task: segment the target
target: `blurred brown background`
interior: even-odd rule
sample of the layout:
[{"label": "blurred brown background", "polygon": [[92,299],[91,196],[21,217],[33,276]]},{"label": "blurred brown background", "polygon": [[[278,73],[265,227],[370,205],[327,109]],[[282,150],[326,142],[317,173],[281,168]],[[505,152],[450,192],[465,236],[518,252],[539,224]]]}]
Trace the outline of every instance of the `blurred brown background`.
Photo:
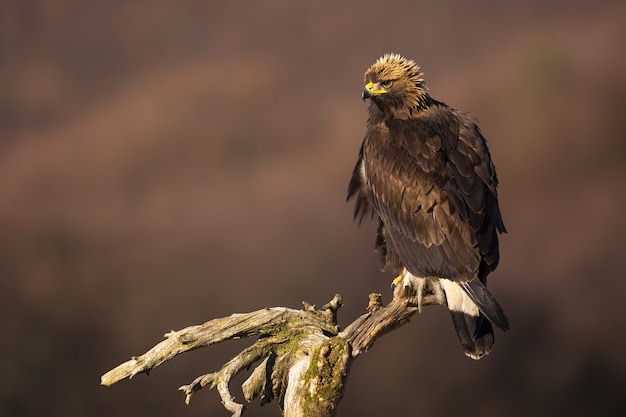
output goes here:
[{"label": "blurred brown background", "polygon": [[[399,52],[421,64],[433,97],[475,114],[489,142],[501,181],[500,200],[509,234],[501,238],[501,265],[491,278],[491,287],[511,319],[512,331],[498,334],[495,352],[478,363],[464,357],[445,308],[429,308],[404,327],[382,338],[353,368],[340,416],[421,415],[507,416],[614,416],[626,413],[625,379],[626,158],[626,4],[622,1],[474,1],[297,2],[276,0],[263,2],[162,1],[111,2],[2,0],[0,6],[0,322],[2,330],[0,416],[227,416],[215,392],[199,392],[188,407],[177,387],[217,368],[247,344],[243,340],[183,355],[153,372],[108,388],[99,387],[100,374],[160,341],[164,332],[218,317],[278,305],[299,308],[302,300],[322,305],[338,292],[346,301],[339,318],[344,326],[364,312],[369,292],[382,292],[388,302],[390,275],[381,273],[373,250],[374,226],[357,227],[344,194],[365,128],[366,106],[360,99],[363,71],[384,52]],[[252,404],[247,415],[278,416],[275,403],[262,407]]]}]

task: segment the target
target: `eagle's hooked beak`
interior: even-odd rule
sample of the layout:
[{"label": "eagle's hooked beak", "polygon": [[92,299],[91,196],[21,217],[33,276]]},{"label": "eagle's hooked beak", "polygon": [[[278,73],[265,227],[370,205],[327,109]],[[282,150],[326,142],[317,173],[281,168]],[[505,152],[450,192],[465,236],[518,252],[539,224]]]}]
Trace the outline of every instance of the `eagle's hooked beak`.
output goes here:
[{"label": "eagle's hooked beak", "polygon": [[369,98],[371,97],[371,95],[370,91],[367,87],[367,86],[363,88],[361,95],[362,100],[364,101]]},{"label": "eagle's hooked beak", "polygon": [[376,83],[368,82],[363,89],[361,94],[362,100],[365,100],[374,96],[382,94],[388,92],[379,84],[381,83]]}]

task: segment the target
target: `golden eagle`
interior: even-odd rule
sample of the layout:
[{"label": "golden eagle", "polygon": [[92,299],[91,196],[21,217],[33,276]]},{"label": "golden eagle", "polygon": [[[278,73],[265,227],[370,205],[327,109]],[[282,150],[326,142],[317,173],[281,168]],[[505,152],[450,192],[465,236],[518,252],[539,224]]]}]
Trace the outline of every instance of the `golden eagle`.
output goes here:
[{"label": "golden eagle", "polygon": [[360,222],[367,213],[378,219],[377,249],[381,254],[384,267],[399,275],[393,283],[409,278],[418,283],[418,304],[426,287],[436,288],[442,292],[464,351],[470,358],[479,359],[491,351],[494,340],[492,323],[503,330],[509,330],[508,320],[498,303],[486,288],[487,275],[496,268],[499,259],[498,233],[506,232],[497,200],[497,176],[485,140],[474,119],[434,99],[428,94],[420,68],[416,63],[397,54],[385,54],[365,72],[362,99],[370,99],[367,131],[349,184],[348,199],[355,198],[355,216]]}]

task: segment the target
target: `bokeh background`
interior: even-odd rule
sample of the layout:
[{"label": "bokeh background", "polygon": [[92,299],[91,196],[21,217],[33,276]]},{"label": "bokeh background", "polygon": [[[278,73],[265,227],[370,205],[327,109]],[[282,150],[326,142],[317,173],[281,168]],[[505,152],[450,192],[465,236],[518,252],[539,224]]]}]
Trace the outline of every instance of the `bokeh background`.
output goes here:
[{"label": "bokeh background", "polygon": [[[414,317],[411,323],[379,340],[370,352],[355,363],[339,416],[419,415],[510,416],[613,416],[625,414],[626,211],[626,3],[622,1],[351,1],[152,1],[2,0],[0,4],[0,296],[1,353],[0,414],[4,416],[226,416],[215,391],[198,393],[187,407],[177,387],[219,367],[248,343],[237,341],[185,354],[150,373],[105,389],[98,384],[102,373],[159,342],[165,332],[230,314],[278,305],[300,308],[302,299],[321,306],[339,292],[346,302],[338,317],[344,326],[365,311],[368,292],[381,292],[388,302],[390,276],[379,271],[372,224],[358,228],[352,220],[352,204],[345,203],[346,187],[365,130],[366,106],[360,99],[363,71],[386,51],[404,54],[422,65],[432,96],[478,117],[499,172],[501,206],[509,233],[501,238],[501,263],[490,285],[511,319],[512,331],[498,334],[495,352],[478,363],[464,357],[445,309],[433,307]],[[278,406],[251,404],[247,415],[278,416]],[[238,385],[232,384],[233,393],[242,400]]]}]

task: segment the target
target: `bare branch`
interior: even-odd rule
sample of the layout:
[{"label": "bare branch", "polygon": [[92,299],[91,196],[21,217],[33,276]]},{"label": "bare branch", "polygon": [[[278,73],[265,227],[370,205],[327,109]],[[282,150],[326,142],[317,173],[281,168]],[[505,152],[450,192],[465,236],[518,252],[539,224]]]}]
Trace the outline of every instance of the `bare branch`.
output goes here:
[{"label": "bare branch", "polygon": [[172,331],[164,335],[166,339],[155,346],[144,354],[138,357],[134,357],[102,376],[101,385],[109,386],[125,378],[131,378],[140,373],[146,373],[179,354],[226,340],[258,335],[284,323],[290,313],[298,311],[280,307],[242,314],[234,314],[225,318],[214,319],[201,325],[188,327],[179,331]]},{"label": "bare branch", "polygon": [[[444,301],[444,296],[437,281],[428,283],[409,281],[394,289],[394,299],[386,306],[382,306],[380,294],[370,294],[370,300],[368,306],[369,312],[358,318],[343,331],[339,335],[347,340],[352,347],[352,356],[356,357],[370,348],[376,339],[408,322],[411,316],[421,309],[421,307],[429,305],[441,305]],[[427,286],[419,291],[414,288],[425,285]],[[422,294],[418,300],[416,294]]]},{"label": "bare branch", "polygon": [[[347,376],[353,360],[371,347],[376,339],[407,322],[422,306],[443,303],[441,288],[422,281],[420,291],[415,290],[417,283],[409,281],[396,288],[393,299],[386,307],[382,304],[380,294],[371,294],[367,313],[357,319],[341,332],[337,323],[337,312],[343,302],[338,294],[320,310],[305,302],[302,310],[277,307],[211,320],[203,324],[167,333],[164,340],[142,355],[131,359],[103,375],[100,384],[108,386],[141,373],[146,373],[179,354],[226,340],[256,336],[257,340],[225,364],[219,371],[203,375],[179,389],[185,393],[185,402],[189,404],[192,394],[205,387],[216,388],[226,409],[235,417],[240,417],[246,407],[236,402],[229,389],[229,383],[234,376],[260,361],[242,386],[244,398],[249,402],[259,398],[262,405],[276,399],[285,417],[333,417],[344,392]],[[418,299],[415,294],[425,294]]]}]

